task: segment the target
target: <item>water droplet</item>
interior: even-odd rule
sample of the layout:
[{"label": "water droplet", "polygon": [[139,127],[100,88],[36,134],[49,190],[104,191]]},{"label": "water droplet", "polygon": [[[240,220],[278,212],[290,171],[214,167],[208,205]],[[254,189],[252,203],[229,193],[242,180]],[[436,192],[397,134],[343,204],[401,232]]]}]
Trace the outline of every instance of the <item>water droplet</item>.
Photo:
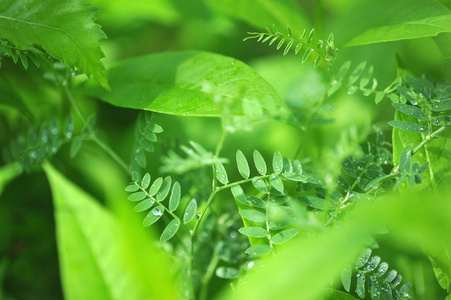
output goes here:
[{"label": "water droplet", "polygon": [[418,128],[422,131],[424,131],[424,127],[422,126],[421,126]]},{"label": "water droplet", "polygon": [[51,132],[53,135],[57,135],[58,133],[58,128],[53,128],[51,131]]},{"label": "water droplet", "polygon": [[43,143],[47,143],[48,141],[48,137],[46,136],[42,136],[41,139]]},{"label": "water droplet", "polygon": [[67,132],[69,133],[66,133],[66,138],[69,139],[72,137],[72,133],[71,132]]},{"label": "water droplet", "polygon": [[201,213],[197,213],[199,214],[195,214],[197,215],[195,216],[198,221],[201,217]]},{"label": "water droplet", "polygon": [[158,216],[162,215],[162,210],[158,207],[154,208],[152,211],[153,215]]},{"label": "water droplet", "polygon": [[237,236],[237,232],[236,231],[232,231],[230,234],[231,239],[232,238],[236,238]]},{"label": "water droplet", "polygon": [[260,178],[258,181],[258,183],[261,183],[262,182]]},{"label": "water droplet", "polygon": [[247,267],[249,269],[251,269],[253,266],[254,268],[255,262],[251,261],[252,262],[248,262]]}]

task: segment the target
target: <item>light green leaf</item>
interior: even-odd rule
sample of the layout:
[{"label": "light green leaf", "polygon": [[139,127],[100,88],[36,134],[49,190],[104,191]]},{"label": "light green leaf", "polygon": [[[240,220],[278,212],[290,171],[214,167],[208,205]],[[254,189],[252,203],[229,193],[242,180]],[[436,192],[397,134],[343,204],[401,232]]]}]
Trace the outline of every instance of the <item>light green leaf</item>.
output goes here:
[{"label": "light green leaf", "polygon": [[243,153],[239,150],[237,150],[236,157],[237,165],[239,172],[243,178],[247,179],[250,175],[250,169],[247,161]]},{"label": "light green leaf", "polygon": [[141,212],[146,210],[150,208],[155,202],[151,199],[149,198],[142,201],[134,207],[134,211],[137,212]]},{"label": "light green leaf", "polygon": [[139,201],[143,200],[146,196],[146,193],[142,191],[138,191],[140,192],[136,192],[132,194],[128,197],[128,200],[133,201]]},{"label": "light green leaf", "polygon": [[196,213],[197,209],[197,203],[196,199],[192,199],[187,206],[184,213],[183,218],[183,222],[186,223],[190,222],[194,217]]},{"label": "light green leaf", "polygon": [[247,102],[252,101],[262,109],[262,117],[286,116],[288,111],[279,95],[275,91],[265,80],[247,65],[233,58],[206,52],[187,51],[183,52],[171,52],[161,53],[130,59],[119,63],[107,71],[107,76],[111,86],[111,92],[105,90],[95,86],[90,82],[84,89],[85,93],[99,97],[100,99],[116,106],[146,110],[169,114],[188,116],[237,116],[244,114]]},{"label": "light green leaf", "polygon": [[[56,229],[59,263],[64,294],[65,299],[154,299],[160,297],[167,299],[176,299],[175,293],[168,282],[170,278],[167,266],[169,261],[163,257],[160,251],[155,251],[146,234],[138,235],[139,228],[132,227],[132,219],[121,220],[112,215],[111,212],[100,206],[97,201],[65,178],[49,164],[44,164],[44,168],[50,183],[55,209]],[[143,257],[141,249],[145,250],[147,262],[140,261]],[[139,239],[140,243],[138,248],[131,237]],[[159,270],[158,275],[154,272],[156,266]]]},{"label": "light green leaf", "polygon": [[238,230],[238,231],[244,235],[255,238],[263,238],[267,236],[268,234],[268,233],[265,229],[258,227],[243,227]]},{"label": "light green leaf", "polygon": [[264,222],[266,219],[266,217],[264,213],[254,210],[240,210],[239,212],[242,217],[251,221],[256,222]]},{"label": "light green leaf", "polygon": [[135,184],[130,184],[132,185],[128,185],[125,189],[125,191],[130,192],[135,192],[139,190],[139,186]]},{"label": "light green leaf", "polygon": [[283,159],[281,153],[277,151],[277,152],[274,153],[273,162],[273,164],[272,162],[274,172],[278,173],[278,174],[282,172],[283,168]]},{"label": "light green leaf", "polygon": [[150,196],[154,196],[160,189],[163,183],[163,179],[162,177],[158,177],[152,184],[149,190],[149,194]]},{"label": "light green leaf", "polygon": [[263,29],[274,24],[281,30],[285,30],[288,24],[296,35],[301,35],[303,28],[311,28],[309,20],[305,15],[300,6],[296,1],[292,0],[210,0],[206,0],[224,12],[235,18],[240,19],[258,28]]},{"label": "light green leaf", "polygon": [[341,274],[341,280],[344,288],[348,293],[350,290],[350,289],[352,278],[352,267],[349,265],[347,265]]},{"label": "light green leaf", "polygon": [[248,248],[245,252],[246,253],[250,255],[265,255],[271,253],[272,249],[269,245],[263,244],[261,245],[253,246]]},{"label": "light green leaf", "polygon": [[70,157],[73,158],[77,155],[80,150],[82,146],[83,141],[80,137],[76,137],[72,140],[70,148]]},{"label": "light green leaf", "polygon": [[356,275],[356,286],[355,291],[361,299],[365,298],[365,282],[366,280],[365,273],[361,271],[358,271]]},{"label": "light green leaf", "polygon": [[50,0],[46,1],[36,0],[30,0],[26,2],[13,0],[2,0],[0,8],[0,39],[7,40],[18,49],[36,51],[36,46],[41,47],[51,56],[62,61],[71,68],[75,68],[93,78],[104,87],[108,87],[108,83],[104,73],[104,67],[101,61],[103,54],[100,48],[99,40],[106,37],[99,25],[95,24],[93,15],[96,9],[88,3],[83,1],[59,0]]},{"label": "light green leaf", "polygon": [[259,198],[251,195],[247,195],[249,196],[246,196],[247,202],[251,205],[258,208],[266,208],[266,202]]},{"label": "light green leaf", "polygon": [[265,180],[259,177],[256,177],[252,179],[252,183],[255,188],[261,192],[266,193],[270,192],[269,191],[269,186]]},{"label": "light green leaf", "polygon": [[173,186],[172,189],[170,198],[169,203],[169,209],[172,211],[176,210],[180,202],[181,192],[181,190],[179,182],[176,181]]},{"label": "light green leaf", "polygon": [[395,128],[399,128],[400,129],[408,132],[419,133],[423,133],[427,132],[427,128],[424,126],[416,123],[410,122],[400,121],[394,120],[396,121],[389,121],[388,124]]},{"label": "light green leaf", "polygon": [[245,194],[244,193],[244,192],[239,184],[235,184],[231,186],[231,191],[237,202],[238,202],[241,204],[246,205],[247,203],[247,199]]},{"label": "light green leaf", "polygon": [[424,37],[435,36],[443,32],[451,32],[451,17],[450,10],[444,5],[437,1],[423,0],[418,0],[414,1],[408,0],[396,0],[386,4],[378,4],[378,7],[371,7],[377,9],[370,12],[373,16],[378,16],[383,15],[382,21],[376,22],[368,29],[354,37],[346,46],[352,46],[391,41]]},{"label": "light green leaf", "polygon": [[220,162],[219,162],[215,164],[215,166],[216,178],[223,184],[227,184],[228,182],[228,178],[227,173],[222,163]]},{"label": "light green leaf", "polygon": [[161,235],[160,240],[161,242],[165,242],[171,239],[177,232],[180,227],[180,221],[177,219],[173,219],[166,227]]},{"label": "light green leaf", "polygon": [[296,236],[299,232],[299,230],[297,229],[287,229],[289,230],[282,231],[274,235],[271,240],[273,244],[281,244],[286,242],[290,240]]},{"label": "light green leaf", "polygon": [[255,166],[257,169],[257,170],[261,175],[265,175],[267,171],[267,167],[263,157],[262,156],[257,150],[254,150],[253,155]]},{"label": "light green leaf", "polygon": [[335,210],[336,208],[336,203],[333,202],[325,199],[314,196],[301,196],[303,197],[299,197],[299,200],[304,203],[314,208],[318,209],[322,209]]},{"label": "light green leaf", "polygon": [[275,188],[278,191],[282,193],[284,193],[284,187],[282,179],[278,176],[278,175],[274,174],[270,176],[270,182],[271,186]]},{"label": "light green leaf", "polygon": [[216,276],[220,278],[227,279],[233,279],[239,276],[239,270],[235,268],[227,267],[218,267],[215,272]]},{"label": "light green leaf", "polygon": [[149,187],[151,179],[151,177],[149,173],[146,173],[143,177],[141,182],[141,186],[143,189],[147,189]]},{"label": "light green leaf", "polygon": [[159,190],[156,195],[156,199],[159,201],[163,201],[167,196],[168,195],[171,188],[172,180],[170,176],[167,176],[163,181]]},{"label": "light green leaf", "polygon": [[146,216],[143,221],[143,226],[146,227],[147,227],[153,224],[159,220],[162,216],[164,213],[164,208],[160,205],[151,210]]},{"label": "light green leaf", "polygon": [[282,174],[286,179],[299,182],[306,182],[307,180],[306,176],[298,174],[299,173],[291,173],[287,172]]},{"label": "light green leaf", "polygon": [[366,66],[367,62],[365,61],[363,61],[357,66],[349,76],[348,83],[351,85],[357,81],[359,79],[363,72]]},{"label": "light green leaf", "polygon": [[411,152],[409,149],[411,148],[412,144],[408,145],[407,145],[401,154],[399,161],[399,171],[401,174],[410,172],[411,168]]}]

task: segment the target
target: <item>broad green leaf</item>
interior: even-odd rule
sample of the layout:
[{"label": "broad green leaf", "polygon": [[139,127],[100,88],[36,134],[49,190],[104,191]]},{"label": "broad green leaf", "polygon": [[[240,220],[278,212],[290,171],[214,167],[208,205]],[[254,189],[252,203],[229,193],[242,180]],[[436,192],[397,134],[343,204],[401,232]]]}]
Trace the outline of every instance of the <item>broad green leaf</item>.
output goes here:
[{"label": "broad green leaf", "polygon": [[146,227],[147,227],[153,224],[159,220],[162,216],[164,213],[164,208],[160,205],[151,210],[146,216],[143,221],[143,226]]},{"label": "broad green leaf", "polygon": [[296,236],[299,232],[299,230],[297,229],[287,229],[289,230],[282,231],[274,235],[271,239],[272,243],[278,245],[276,244],[281,244],[286,242],[290,240]]},{"label": "broad green leaf", "polygon": [[350,290],[351,283],[352,277],[352,267],[349,265],[347,265],[341,274],[341,280],[344,288],[348,293]]},{"label": "broad green leaf", "polygon": [[418,78],[407,76],[405,76],[405,80],[406,80],[408,84],[414,88],[415,92],[422,94],[423,96],[427,98],[431,98],[432,91],[433,87],[433,85],[431,81],[425,78]]},{"label": "broad green leaf", "polygon": [[245,252],[246,253],[250,255],[264,255],[269,254],[272,250],[272,249],[269,245],[263,244],[261,245],[253,246],[247,249]]},{"label": "broad green leaf", "polygon": [[146,198],[146,193],[142,191],[138,192],[136,192],[132,194],[128,197],[128,200],[133,201],[140,201]]},{"label": "broad green leaf", "polygon": [[243,205],[246,205],[247,203],[247,199],[245,194],[244,193],[244,192],[239,184],[235,184],[231,186],[231,191],[237,202],[238,202]]},{"label": "broad green leaf", "polygon": [[227,173],[222,163],[220,162],[219,162],[215,164],[215,167],[216,177],[221,183],[225,185],[226,184],[229,182],[228,179]]},{"label": "broad green leaf", "polygon": [[257,170],[261,175],[265,175],[267,171],[267,167],[263,157],[262,156],[259,151],[255,150],[254,149],[253,155],[254,163]]},{"label": "broad green leaf", "polygon": [[268,233],[265,229],[258,227],[243,227],[238,230],[240,233],[249,237],[258,238],[262,238],[267,237]]},{"label": "broad green leaf", "polygon": [[264,222],[266,221],[266,217],[265,214],[259,211],[253,210],[240,210],[239,212],[242,217],[251,221],[258,222]]},{"label": "broad green leaf", "polygon": [[295,221],[295,217],[288,216],[288,217],[283,218],[275,220],[270,221],[269,224],[269,228],[272,230],[279,230],[284,228],[290,225]]},{"label": "broad green leaf", "polygon": [[155,201],[149,198],[142,201],[134,207],[134,211],[137,212],[141,212],[146,210],[150,208],[155,202]]},{"label": "broad green leaf", "polygon": [[[435,36],[443,32],[451,32],[451,23],[450,10],[444,5],[437,1],[423,0],[409,1],[411,0],[398,0],[387,3],[378,3],[366,8],[371,11],[364,12],[370,16],[368,21],[369,28],[354,37],[346,46],[352,46],[391,41],[424,37]],[[380,19],[378,23],[376,18]]]},{"label": "broad green leaf", "polygon": [[173,219],[166,227],[161,235],[160,240],[161,242],[165,242],[171,239],[177,232],[180,227],[180,221],[177,219]]},{"label": "broad green leaf", "polygon": [[197,203],[196,199],[192,199],[188,204],[185,210],[183,217],[183,222],[186,223],[190,222],[194,217],[196,213],[197,209]]},{"label": "broad green leaf", "polygon": [[402,121],[398,121],[394,120],[396,121],[389,121],[388,124],[395,128],[398,128],[405,131],[416,133],[424,133],[428,131],[427,127],[416,123]]},{"label": "broad green leaf", "polygon": [[111,88],[111,92],[94,86],[92,81],[83,89],[85,93],[99,97],[100,99],[116,106],[146,110],[169,114],[188,116],[238,116],[248,114],[248,101],[261,108],[262,114],[255,117],[281,117],[286,116],[288,112],[281,98],[265,80],[247,65],[233,58],[206,52],[186,51],[184,52],[170,52],[154,54],[130,59],[119,63],[107,71],[107,75]]},{"label": "broad green leaf", "polygon": [[274,174],[270,176],[270,182],[271,186],[275,188],[278,191],[282,193],[284,193],[284,187],[282,179],[278,176],[278,175]]},{"label": "broad green leaf", "polygon": [[[428,163],[426,172],[422,173],[423,181],[421,184],[409,187],[414,189],[431,188],[435,189],[439,187],[447,187],[451,179],[451,145],[450,141],[451,135],[451,130],[448,128],[436,137],[423,146],[416,154],[412,156],[412,161],[417,162],[421,165]],[[408,132],[395,128],[393,131],[393,156],[395,165],[399,164],[401,153],[406,146],[412,143],[414,147],[420,144],[425,136],[422,134]],[[395,115],[395,120],[411,122],[415,122],[415,119],[398,112]]]},{"label": "broad green leaf", "polygon": [[240,19],[258,28],[263,29],[274,24],[278,27],[279,30],[286,30],[287,24],[293,30],[296,35],[301,35],[303,28],[310,28],[309,21],[302,10],[299,4],[292,0],[210,0],[206,0],[224,12],[235,18]]},{"label": "broad green leaf", "polygon": [[419,108],[415,106],[406,104],[398,103],[392,103],[392,106],[396,108],[398,110],[414,118],[421,119],[426,119],[426,116],[423,111]]},{"label": "broad green leaf", "polygon": [[172,180],[170,176],[167,176],[163,181],[160,188],[155,197],[159,201],[163,201],[168,195],[171,188]]},{"label": "broad green leaf", "polygon": [[[159,251],[154,251],[150,241],[146,240],[146,234],[139,235],[131,223],[132,219],[122,220],[118,219],[109,211],[99,205],[97,201],[65,178],[49,164],[44,164],[44,168],[50,183],[55,209],[56,231],[59,263],[64,294],[65,299],[154,299],[159,296],[168,299],[176,299],[175,293],[168,284],[169,272],[165,269],[160,269],[162,265],[166,267],[169,260],[164,259]],[[143,257],[140,249],[144,249],[149,263],[140,261]],[[140,247],[130,239],[130,234],[134,238],[140,238]],[[159,270],[158,275],[154,273],[156,266]]]},{"label": "broad green leaf", "polygon": [[242,177],[246,179],[249,178],[250,174],[250,169],[247,161],[243,153],[239,150],[237,150],[236,155],[237,166],[240,174],[241,174]]},{"label": "broad green leaf", "polygon": [[169,202],[169,208],[172,212],[173,211],[177,209],[180,202],[181,192],[181,190],[179,182],[175,182],[172,188],[171,194]]},{"label": "broad green leaf", "polygon": [[99,25],[95,24],[93,15],[96,9],[89,4],[81,1],[61,0],[30,0],[26,2],[13,0],[2,0],[0,7],[0,39],[7,40],[18,49],[37,52],[36,47],[41,47],[51,56],[60,60],[73,69],[77,69],[88,76],[92,76],[100,84],[104,87],[109,87],[104,71],[104,67],[101,61],[103,54],[98,41],[106,37]]},{"label": "broad green leaf", "polygon": [[162,186],[163,182],[163,178],[161,177],[159,177],[153,182],[149,190],[149,195],[151,196],[155,196]]},{"label": "broad green leaf", "polygon": [[278,173],[278,174],[282,172],[283,168],[283,159],[281,153],[277,151],[277,152],[274,153],[273,162],[272,164],[274,172]]},{"label": "broad green leaf", "polygon": [[449,58],[451,58],[451,33],[442,33],[433,38],[435,39],[434,40],[437,45],[444,56],[444,57]]}]

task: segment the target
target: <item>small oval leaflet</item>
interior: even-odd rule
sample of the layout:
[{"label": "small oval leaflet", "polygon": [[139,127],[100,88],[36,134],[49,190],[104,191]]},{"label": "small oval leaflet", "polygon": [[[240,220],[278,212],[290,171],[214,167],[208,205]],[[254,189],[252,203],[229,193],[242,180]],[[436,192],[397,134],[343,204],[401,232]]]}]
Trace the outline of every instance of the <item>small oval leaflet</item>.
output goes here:
[{"label": "small oval leaflet", "polygon": [[232,279],[237,278],[239,274],[239,270],[235,268],[227,267],[218,267],[215,272],[216,276],[220,278],[227,279]]},{"label": "small oval leaflet", "polygon": [[143,168],[146,167],[146,162],[147,164],[145,153],[139,148],[138,148],[134,151],[133,156],[133,157],[136,162],[139,166]]},{"label": "small oval leaflet", "polygon": [[341,82],[344,78],[348,72],[350,68],[351,64],[351,62],[349,61],[345,61],[347,62],[343,63],[337,73],[336,77],[336,81]]},{"label": "small oval leaflet", "polygon": [[253,155],[255,166],[257,169],[257,170],[261,175],[265,175],[267,171],[267,167],[263,157],[262,156],[257,150],[254,150]]},{"label": "small oval leaflet", "polygon": [[141,186],[143,189],[147,189],[149,187],[151,179],[151,177],[149,173],[146,173],[143,177],[142,181],[141,182]]},{"label": "small oval leaflet", "polygon": [[364,270],[367,272],[369,272],[373,271],[377,267],[381,260],[382,259],[378,256],[373,256],[368,262],[365,266]]},{"label": "small oval leaflet", "polygon": [[269,191],[269,187],[266,181],[263,179],[259,177],[255,177],[254,179],[253,177],[252,183],[255,188],[261,192],[266,193],[270,192]]},{"label": "small oval leaflet", "polygon": [[384,279],[385,282],[389,283],[393,281],[396,277],[398,274],[396,270],[391,270],[386,276]]},{"label": "small oval leaflet", "polygon": [[274,174],[270,176],[270,184],[278,191],[282,193],[284,192],[284,187],[283,182],[279,176],[275,174]]},{"label": "small oval leaflet", "polygon": [[162,177],[158,177],[152,184],[149,190],[149,194],[150,196],[154,196],[160,189],[163,183],[163,179]]},{"label": "small oval leaflet", "polygon": [[284,157],[286,158],[283,158],[284,172],[289,173],[293,172],[293,166],[291,162],[288,158]]},{"label": "small oval leaflet", "polygon": [[172,181],[171,177],[169,176],[167,176],[162,183],[160,190],[157,192],[156,197],[157,200],[162,201],[166,198],[169,193],[171,187]]},{"label": "small oval leaflet", "polygon": [[152,206],[155,202],[151,199],[149,198],[142,201],[135,206],[134,209],[135,212],[141,212],[146,210],[152,207]]},{"label": "small oval leaflet", "polygon": [[183,218],[183,222],[186,223],[190,222],[194,217],[196,213],[197,209],[197,203],[196,199],[192,199],[187,206],[184,213]]},{"label": "small oval leaflet", "polygon": [[368,261],[371,255],[372,251],[370,248],[367,248],[356,260],[355,264],[357,268],[362,268]]},{"label": "small oval leaflet", "polygon": [[238,230],[240,233],[249,237],[259,238],[263,238],[267,236],[268,234],[268,233],[265,229],[258,227],[243,227]]},{"label": "small oval leaflet", "polygon": [[410,172],[411,166],[411,151],[408,149],[414,145],[412,144],[410,144],[404,148],[400,156],[399,163],[399,170],[401,174],[405,173]]},{"label": "small oval leaflet", "polygon": [[400,283],[402,280],[402,276],[401,274],[397,274],[397,276],[395,278],[390,284],[392,288],[396,288]]},{"label": "small oval leaflet", "polygon": [[287,217],[271,221],[269,224],[269,228],[272,230],[279,230],[284,228],[288,226],[294,222],[295,218],[291,216],[287,216]]},{"label": "small oval leaflet", "polygon": [[306,182],[307,180],[307,178],[303,175],[301,175],[297,173],[287,173],[289,172],[281,174],[287,179],[293,181],[302,182]]},{"label": "small oval leaflet", "polygon": [[352,267],[349,265],[347,265],[344,269],[341,274],[341,280],[344,288],[348,293],[350,290],[350,289],[352,278]]},{"label": "small oval leaflet", "polygon": [[235,184],[231,186],[231,191],[236,200],[240,203],[244,205],[248,204],[247,203],[247,199],[245,194],[244,193],[244,192],[239,184]]},{"label": "small oval leaflet", "polygon": [[236,157],[237,165],[239,172],[243,178],[247,179],[250,175],[250,169],[247,161],[243,153],[239,150],[236,153]]},{"label": "small oval leaflet", "polygon": [[142,191],[134,193],[130,195],[129,194],[128,200],[133,201],[140,201],[146,198],[146,193]]},{"label": "small oval leaflet", "polygon": [[139,190],[139,187],[135,184],[130,184],[132,185],[128,185],[125,189],[125,191],[130,192],[135,192]]},{"label": "small oval leaflet", "polygon": [[171,195],[169,201],[169,209],[172,211],[176,210],[180,202],[181,192],[180,184],[176,181],[173,186],[172,188]]},{"label": "small oval leaflet", "polygon": [[255,207],[262,208],[266,208],[266,202],[265,202],[261,199],[252,195],[247,195],[246,198],[247,202],[253,206]]},{"label": "small oval leaflet", "polygon": [[355,83],[359,78],[362,74],[366,66],[367,61],[364,61],[360,63],[349,76],[348,83],[351,85]]},{"label": "small oval leaflet", "polygon": [[153,224],[160,219],[163,214],[164,210],[163,207],[159,206],[158,206],[154,208],[146,215],[146,216],[143,221],[143,226],[146,227],[147,227]]},{"label": "small oval leaflet", "polygon": [[171,239],[177,232],[180,227],[180,221],[177,219],[173,219],[166,227],[161,235],[160,240],[161,242],[165,242]]},{"label": "small oval leaflet", "polygon": [[266,221],[266,217],[264,213],[254,210],[241,210],[239,212],[242,217],[251,221],[258,222],[264,222]]},{"label": "small oval leaflet", "polygon": [[369,277],[369,283],[368,281],[369,286],[368,288],[370,293],[371,299],[380,299],[380,289],[379,284],[376,278],[372,277]]},{"label": "small oval leaflet", "polygon": [[296,236],[299,232],[299,230],[297,229],[289,229],[278,233],[272,237],[272,243],[278,245],[276,244],[281,244],[286,242],[290,240]]},{"label": "small oval leaflet", "polygon": [[415,106],[401,103],[392,103],[393,108],[394,107],[401,112],[414,118],[421,119],[426,119],[426,116],[423,111],[419,108]]},{"label": "small oval leaflet", "polygon": [[314,208],[319,209],[335,210],[337,205],[337,204],[331,201],[321,198],[314,196],[302,196],[298,198],[298,199],[302,202]]},{"label": "small oval leaflet", "polygon": [[427,127],[419,124],[402,121],[390,121],[387,123],[393,127],[398,128],[405,131],[417,133],[421,133],[426,132],[428,131]]},{"label": "small oval leaflet", "polygon": [[391,300],[393,299],[392,292],[390,285],[387,283],[382,283],[381,288],[381,292],[384,298],[384,299]]},{"label": "small oval leaflet", "polygon": [[216,178],[224,185],[228,183],[228,177],[225,169],[222,163],[220,162],[219,162],[215,164],[215,166]]},{"label": "small oval leaflet", "polygon": [[274,172],[279,174],[280,173],[282,172],[283,168],[283,159],[281,153],[277,151],[277,152],[274,153],[273,162],[273,164],[272,162]]},{"label": "small oval leaflet", "polygon": [[272,250],[272,248],[268,245],[258,245],[249,248],[244,252],[250,255],[264,255],[269,254]]},{"label": "small oval leaflet", "polygon": [[361,271],[358,271],[356,275],[356,286],[355,291],[360,298],[365,298],[365,282],[366,280],[365,273]]},{"label": "small oval leaflet", "polygon": [[382,262],[374,273],[374,275],[378,278],[382,277],[386,272],[387,271],[389,266],[388,263],[384,262]]}]

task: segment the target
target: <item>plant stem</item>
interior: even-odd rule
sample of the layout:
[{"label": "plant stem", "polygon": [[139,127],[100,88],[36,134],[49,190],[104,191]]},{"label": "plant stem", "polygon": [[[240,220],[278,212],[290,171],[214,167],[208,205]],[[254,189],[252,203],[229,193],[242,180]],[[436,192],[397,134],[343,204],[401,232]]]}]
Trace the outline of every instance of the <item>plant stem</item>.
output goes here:
[{"label": "plant stem", "polygon": [[425,145],[439,134],[444,131],[447,127],[451,126],[451,123],[447,123],[435,131],[431,134],[426,137],[420,144],[418,144],[412,152],[411,155],[413,155],[417,152]]}]

